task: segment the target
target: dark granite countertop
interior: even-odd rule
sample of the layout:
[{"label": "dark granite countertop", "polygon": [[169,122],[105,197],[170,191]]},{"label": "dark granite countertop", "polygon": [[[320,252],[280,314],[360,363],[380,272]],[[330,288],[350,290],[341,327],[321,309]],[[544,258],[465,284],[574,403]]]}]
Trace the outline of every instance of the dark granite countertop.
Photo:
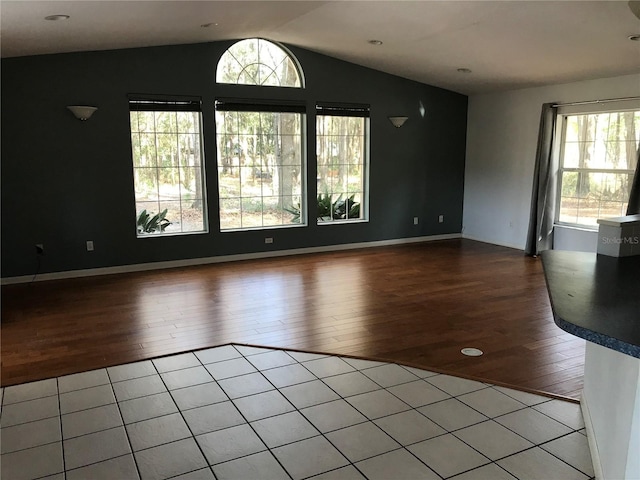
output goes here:
[{"label": "dark granite countertop", "polygon": [[556,324],[562,329],[577,336],[625,354],[640,358],[640,256],[624,257],[612,257],[590,253],[550,250],[542,253],[542,260],[549,294]]}]

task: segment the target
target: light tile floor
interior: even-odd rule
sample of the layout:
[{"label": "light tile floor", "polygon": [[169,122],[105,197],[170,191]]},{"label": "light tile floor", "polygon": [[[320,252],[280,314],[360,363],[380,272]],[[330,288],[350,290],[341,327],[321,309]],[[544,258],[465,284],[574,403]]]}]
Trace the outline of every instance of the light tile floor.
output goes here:
[{"label": "light tile floor", "polygon": [[496,386],[388,363],[235,345],[224,346],[108,368],[0,389],[1,476],[3,480],[44,479],[90,480],[229,479],[333,479],[408,480],[453,478],[459,480],[591,479],[594,475],[579,405]]}]

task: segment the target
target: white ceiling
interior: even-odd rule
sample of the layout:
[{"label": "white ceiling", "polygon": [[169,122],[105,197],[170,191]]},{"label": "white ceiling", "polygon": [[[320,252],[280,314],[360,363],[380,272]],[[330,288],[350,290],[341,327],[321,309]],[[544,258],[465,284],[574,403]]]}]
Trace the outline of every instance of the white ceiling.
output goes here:
[{"label": "white ceiling", "polygon": [[[626,0],[591,1],[284,1],[14,1],[1,0],[1,57],[205,42],[257,36],[297,46],[418,81],[467,94],[472,94],[640,73],[640,42],[629,41],[628,36],[640,33],[640,20],[633,15]],[[71,18],[64,21],[45,21],[44,16],[67,13]],[[372,38],[385,42],[380,47],[369,44]],[[471,69],[472,73],[458,73],[460,67]],[[200,26],[207,23],[217,23],[206,28]]]}]

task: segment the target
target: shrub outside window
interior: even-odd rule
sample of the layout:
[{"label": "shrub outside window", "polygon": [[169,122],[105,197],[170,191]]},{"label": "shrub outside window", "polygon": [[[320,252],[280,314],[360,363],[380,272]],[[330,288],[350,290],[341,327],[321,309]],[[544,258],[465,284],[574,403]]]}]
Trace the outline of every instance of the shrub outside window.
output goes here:
[{"label": "shrub outside window", "polygon": [[130,100],[130,120],[136,211],[136,225],[138,237],[152,235],[206,232],[207,228],[205,185],[203,179],[203,164],[200,101],[168,101]]},{"label": "shrub outside window", "polygon": [[636,110],[561,116],[561,132],[559,186],[559,202],[557,216],[557,223],[597,229],[597,219],[625,215],[637,162],[638,143],[640,139],[640,111]]},{"label": "shrub outside window", "polygon": [[360,221],[367,219],[369,148],[369,106],[318,104],[316,122],[317,170],[317,223]]}]

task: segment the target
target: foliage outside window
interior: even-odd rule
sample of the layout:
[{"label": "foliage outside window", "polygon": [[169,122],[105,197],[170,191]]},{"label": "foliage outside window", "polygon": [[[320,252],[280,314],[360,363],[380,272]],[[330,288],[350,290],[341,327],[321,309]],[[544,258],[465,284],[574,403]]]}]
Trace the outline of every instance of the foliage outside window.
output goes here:
[{"label": "foliage outside window", "polygon": [[[136,224],[139,237],[151,234],[174,234],[206,231],[207,227],[203,170],[201,132],[201,117],[198,101],[196,111],[193,103],[130,101],[130,120],[136,209]],[[192,111],[176,111],[181,108]]]},{"label": "foliage outside window", "polygon": [[368,111],[368,107],[354,107],[318,105],[316,122],[317,168],[317,223],[359,220],[366,219],[366,209],[368,174]]},{"label": "foliage outside window", "polygon": [[216,119],[220,225],[221,230],[244,229],[297,225],[304,224],[304,215],[293,218],[290,211],[304,204],[303,186],[304,172],[303,138],[304,106],[290,108],[254,105],[236,105],[217,101]]},{"label": "foliage outside window", "polygon": [[616,217],[625,215],[637,162],[638,141],[640,140],[640,111],[620,111],[613,112],[562,116],[562,141],[560,153],[560,200],[557,218],[559,223],[577,225],[592,228],[597,227],[597,218]]},{"label": "foliage outside window", "polygon": [[253,38],[239,41],[229,48],[222,56],[217,66],[216,77],[216,83],[242,84],[264,86],[294,87],[301,88],[301,78],[297,67],[292,57],[282,47],[263,39]]}]

